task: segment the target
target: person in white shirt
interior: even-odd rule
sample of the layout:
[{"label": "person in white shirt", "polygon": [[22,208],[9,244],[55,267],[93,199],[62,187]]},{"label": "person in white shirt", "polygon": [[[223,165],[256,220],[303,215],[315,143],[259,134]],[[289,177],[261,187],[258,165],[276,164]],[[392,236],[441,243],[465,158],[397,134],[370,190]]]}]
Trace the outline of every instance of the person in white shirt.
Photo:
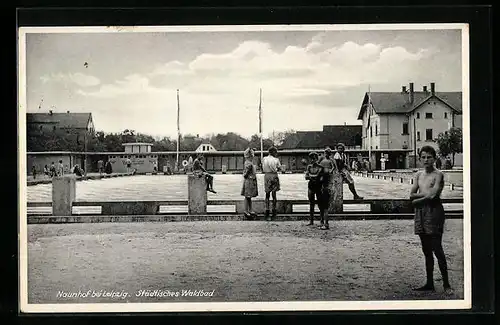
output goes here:
[{"label": "person in white shirt", "polygon": [[265,197],[265,204],[266,208],[265,215],[266,219],[269,218],[270,208],[270,196],[272,195],[273,200],[272,213],[273,218],[276,217],[276,205],[277,201],[276,192],[280,190],[280,182],[278,174],[281,170],[281,165],[279,160],[277,157],[277,150],[274,146],[269,149],[269,155],[263,158],[262,166],[262,170],[264,173]]},{"label": "person in white shirt", "polygon": [[59,160],[59,163],[57,169],[57,176],[63,176],[64,174],[64,166],[62,160]]},{"label": "person in white shirt", "polygon": [[361,200],[364,198],[357,194],[354,183],[354,181],[349,172],[349,166],[348,159],[344,151],[345,147],[343,143],[339,143],[337,146],[337,151],[334,155],[334,159],[337,169],[341,174],[344,182],[348,184],[350,190],[354,197],[354,200]]},{"label": "person in white shirt", "polygon": [[132,163],[130,159],[130,158],[127,157],[126,162],[127,173],[130,173],[131,171],[131,167]]}]

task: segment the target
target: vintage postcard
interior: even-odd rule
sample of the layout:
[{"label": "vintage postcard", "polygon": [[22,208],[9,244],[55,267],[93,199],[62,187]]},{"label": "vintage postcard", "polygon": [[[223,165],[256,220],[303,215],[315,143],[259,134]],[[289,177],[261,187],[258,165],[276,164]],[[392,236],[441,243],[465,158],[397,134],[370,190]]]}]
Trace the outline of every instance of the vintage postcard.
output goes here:
[{"label": "vintage postcard", "polygon": [[469,113],[469,37],[467,24],[327,25],[92,27],[19,27],[19,138],[20,308],[24,313],[81,312],[287,311],[471,309],[471,267]]}]

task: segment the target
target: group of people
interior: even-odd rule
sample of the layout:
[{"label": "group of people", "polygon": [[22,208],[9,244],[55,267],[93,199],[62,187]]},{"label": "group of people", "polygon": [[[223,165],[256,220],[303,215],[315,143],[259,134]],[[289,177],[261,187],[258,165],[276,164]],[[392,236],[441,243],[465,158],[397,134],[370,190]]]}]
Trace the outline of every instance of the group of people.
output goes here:
[{"label": "group of people", "polygon": [[[51,163],[50,167],[47,165],[44,166],[43,173],[46,176],[51,178],[53,177],[60,176],[64,175],[64,168],[63,161],[61,160],[60,159],[57,165],[53,162]],[[37,171],[36,167],[34,164],[32,167],[32,174],[34,179],[36,179]]]},{"label": "group of people", "polygon": [[[435,291],[433,276],[434,262],[433,255],[436,256],[442,277],[444,291],[451,291],[448,275],[446,259],[442,245],[442,240],[445,218],[444,209],[440,197],[442,191],[444,187],[444,175],[435,165],[437,157],[435,149],[430,146],[423,146],[419,152],[419,158],[425,168],[421,171],[417,172],[410,193],[410,198],[415,208],[414,227],[414,233],[420,237],[422,250],[425,257],[425,266],[427,278],[426,285],[413,289],[417,291]],[[308,182],[308,197],[310,204],[310,220],[308,225],[314,225],[314,208],[317,203],[320,210],[320,229],[329,230],[328,216],[329,204],[333,189],[332,174],[336,169],[341,175],[342,181],[348,184],[355,200],[364,199],[356,193],[354,181],[349,172],[349,164],[345,152],[345,146],[340,142],[336,147],[336,152],[332,155],[333,151],[328,147],[324,150],[324,155],[320,158],[316,151],[309,154],[310,162],[306,168],[305,177]],[[277,149],[273,146],[269,151],[269,155],[263,158],[261,165],[264,176],[265,202],[265,215],[267,219],[272,211],[272,215],[276,217],[276,194],[280,189],[280,180],[278,175],[281,170],[281,165],[277,155]],[[256,213],[252,209],[252,198],[258,196],[256,169],[254,162],[255,149],[247,148],[244,152],[244,159],[243,183],[241,194],[245,199],[244,213],[246,217],[255,217]],[[207,190],[216,193],[213,189],[213,177],[203,168],[202,157],[201,153],[193,163],[193,169],[196,174],[207,178]],[[272,210],[270,208],[270,200],[272,196]]]},{"label": "group of people", "polygon": [[[348,183],[355,200],[364,199],[357,194],[353,180],[349,173],[349,166],[348,159],[345,153],[345,146],[341,143],[337,145],[337,150],[332,158],[333,151],[328,147],[324,150],[324,155],[320,160],[318,153],[312,151],[309,155],[310,159],[310,163],[307,167],[305,177],[308,182],[308,196],[310,204],[310,220],[309,225],[314,225],[314,208],[317,203],[320,210],[320,229],[326,230],[329,229],[328,218],[328,212],[330,199],[333,189],[333,179],[331,175],[336,169],[341,173],[343,181]],[[267,220],[272,212],[272,218],[276,217],[277,193],[280,189],[280,180],[278,175],[282,170],[282,166],[277,156],[277,149],[273,147],[269,149],[269,155],[263,158],[261,165],[264,176],[265,204],[265,216]],[[256,213],[252,209],[252,198],[257,197],[258,193],[256,170],[253,161],[255,150],[251,148],[247,148],[244,153],[245,161],[243,175],[244,180],[241,192],[241,195],[245,197],[245,209],[244,213],[246,217],[255,217]],[[272,196],[272,208],[270,200]]]}]

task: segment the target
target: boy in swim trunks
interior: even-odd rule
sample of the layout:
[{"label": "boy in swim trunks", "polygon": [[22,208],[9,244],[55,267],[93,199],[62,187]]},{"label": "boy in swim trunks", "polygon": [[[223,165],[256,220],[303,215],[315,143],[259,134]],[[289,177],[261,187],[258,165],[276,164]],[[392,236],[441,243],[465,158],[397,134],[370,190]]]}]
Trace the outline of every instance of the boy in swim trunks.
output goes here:
[{"label": "boy in swim trunks", "polygon": [[328,147],[325,148],[323,157],[318,164],[322,167],[321,188],[321,195],[322,199],[320,200],[322,204],[323,211],[323,215],[320,221],[320,229],[325,230],[329,230],[329,216],[328,214],[330,198],[332,194],[333,188],[333,179],[331,174],[336,169],[335,164],[331,156],[332,150]]},{"label": "boy in swim trunks", "polygon": [[323,172],[323,168],[318,162],[318,155],[316,152],[312,152],[309,154],[310,160],[310,164],[306,167],[305,179],[308,180],[308,196],[310,207],[310,221],[308,225],[314,225],[314,209],[316,202],[320,210],[321,221],[324,215],[322,200],[322,186],[321,179]]},{"label": "boy in swim trunks", "polygon": [[415,208],[415,234],[419,235],[425,259],[427,281],[425,285],[413,290],[420,291],[434,291],[433,271],[434,267],[434,263],[433,252],[437,259],[443,282],[444,291],[451,291],[448,275],[446,258],[442,246],[442,238],[445,219],[444,209],[440,199],[440,196],[444,186],[444,180],[443,173],[434,166],[436,158],[436,152],[434,148],[430,146],[425,146],[420,149],[419,155],[420,159],[424,166],[424,170],[417,172],[410,194],[410,198]]}]

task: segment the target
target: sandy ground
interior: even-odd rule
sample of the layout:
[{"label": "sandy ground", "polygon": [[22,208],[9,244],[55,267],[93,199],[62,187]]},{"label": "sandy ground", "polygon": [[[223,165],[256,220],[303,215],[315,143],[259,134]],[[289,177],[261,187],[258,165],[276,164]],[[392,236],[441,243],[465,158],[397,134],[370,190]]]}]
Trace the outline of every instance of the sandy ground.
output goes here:
[{"label": "sandy ground", "polygon": [[[413,221],[333,221],[331,230],[325,232],[301,222],[274,222],[248,221],[159,223],[28,225],[28,273],[29,303],[161,302],[198,301],[208,302],[231,301],[364,300],[463,299],[463,234],[462,220],[447,220],[443,243],[449,266],[450,280],[455,292],[449,296],[442,293],[441,279],[436,262],[435,273],[437,293],[412,292],[410,288],[421,285],[425,280],[424,260],[418,237],[413,234]],[[179,292],[179,297],[136,297],[140,290],[159,290],[172,293]],[[182,290],[203,290],[214,294],[210,297],[182,297]],[[86,293],[90,291],[89,297],[72,298],[58,297],[58,293]],[[91,297],[92,293],[116,292],[120,297]]]}]

